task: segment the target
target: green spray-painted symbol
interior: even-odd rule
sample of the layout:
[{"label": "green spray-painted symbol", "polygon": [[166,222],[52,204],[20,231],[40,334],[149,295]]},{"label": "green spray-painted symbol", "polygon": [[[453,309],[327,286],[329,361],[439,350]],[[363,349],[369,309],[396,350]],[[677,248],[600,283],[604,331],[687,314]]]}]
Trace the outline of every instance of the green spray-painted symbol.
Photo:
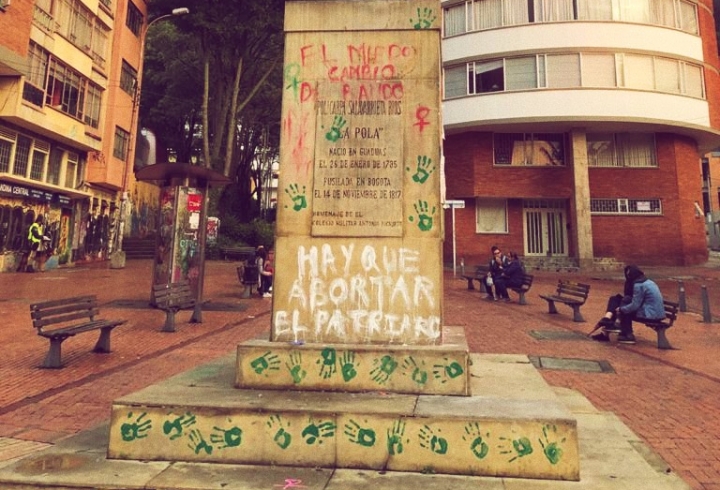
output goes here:
[{"label": "green spray-painted symbol", "polygon": [[448,443],[446,439],[435,434],[435,431],[427,425],[424,425],[420,430],[419,434],[420,446],[430,450],[436,454],[443,455],[447,453],[448,449]]},{"label": "green spray-painted symbol", "polygon": [[295,384],[299,384],[304,379],[308,372],[302,368],[302,356],[301,352],[291,352],[289,357],[289,361],[285,363]]},{"label": "green spray-painted symbol", "polygon": [[285,429],[292,425],[288,422],[283,421],[280,415],[272,415],[266,423],[266,425],[271,429],[279,428],[273,436],[273,441],[277,444],[279,448],[284,450],[288,448],[292,441],[292,435]]},{"label": "green spray-painted symbol", "polygon": [[428,202],[423,200],[418,200],[413,206],[418,217],[410,216],[409,221],[414,223],[417,218],[417,226],[423,232],[431,230],[433,227],[433,216],[436,212],[436,208],[434,205],[431,209]]},{"label": "green spray-painted symbol", "polygon": [[550,463],[554,465],[558,463],[562,457],[563,451],[558,445],[558,443],[562,443],[566,441],[566,437],[558,441],[556,440],[557,436],[557,427],[552,424],[545,424],[542,430],[543,434],[543,438],[538,440],[543,450],[545,456]]},{"label": "green spray-painted symbol", "polygon": [[325,347],[321,352],[321,359],[319,359],[315,362],[321,365],[319,374],[323,379],[327,379],[331,377],[336,373],[337,369],[337,359],[336,350],[329,347]]},{"label": "green spray-painted symbol", "polygon": [[408,357],[403,360],[403,374],[408,375],[408,372],[413,381],[417,384],[421,386],[425,385],[428,379],[428,372],[424,369],[424,362],[421,363],[421,366],[418,365],[416,360],[411,356]]},{"label": "green spray-painted symbol", "polygon": [[417,8],[417,19],[410,19],[410,23],[414,26],[412,27],[417,30],[430,28],[437,17],[431,8],[425,7],[427,8]]},{"label": "green spray-painted symbol", "polygon": [[450,362],[449,358],[444,358],[444,364],[437,364],[433,365],[433,376],[440,381],[441,385],[447,383],[450,379],[454,379],[463,374],[464,371],[461,365],[457,361]]},{"label": "green spray-painted symbol", "polygon": [[216,426],[213,426],[213,431],[210,436],[210,441],[215,444],[220,444],[217,449],[223,449],[231,447],[237,447],[241,445],[242,441],[242,431],[239,427],[235,426],[228,429],[224,429]]},{"label": "green spray-painted symbol", "polygon": [[188,435],[188,441],[189,439],[188,447],[193,450],[195,454],[199,454],[203,449],[207,455],[212,454],[213,448],[203,437],[201,433],[198,429],[192,429]]},{"label": "green spray-painted symbol", "polygon": [[306,186],[303,185],[301,190],[298,184],[290,184],[285,190],[285,192],[290,198],[293,204],[292,209],[297,212],[307,207]]},{"label": "green spray-painted symbol", "polygon": [[373,363],[375,367],[370,372],[371,379],[381,385],[386,383],[399,364],[389,355],[385,355],[380,359],[375,359]]},{"label": "green spray-painted symbol", "polygon": [[[436,168],[432,163],[432,159],[426,156],[417,156],[417,163],[415,171],[412,177],[412,180],[417,183],[421,184],[425,183],[428,179],[430,175]],[[406,171],[409,172],[413,170],[409,167],[406,167]]]},{"label": "green spray-painted symbol", "polygon": [[266,371],[279,371],[280,367],[280,361],[278,356],[268,351],[261,356],[251,361],[251,367],[255,373],[260,375],[264,373],[267,378],[268,374]]},{"label": "green spray-painted symbol", "polygon": [[529,438],[525,437],[521,437],[517,439],[511,439],[503,437],[498,438],[503,442],[497,447],[501,449],[500,454],[505,454],[513,456],[507,462],[512,462],[519,458],[527,456],[533,453],[533,449]]},{"label": "green spray-painted symbol", "polygon": [[355,351],[345,351],[342,356],[341,361],[341,372],[343,379],[346,383],[350,381],[357,376],[357,372],[355,362]]},{"label": "green spray-painted symbol", "polygon": [[[123,441],[130,442],[135,440],[144,438],[148,436],[147,432],[152,428],[152,424],[150,420],[144,420],[148,413],[143,412],[131,422],[122,424],[120,428],[121,437]],[[127,416],[128,419],[133,419],[134,415],[133,412],[129,412]]]},{"label": "green spray-painted symbol", "polygon": [[329,421],[323,422],[319,421],[316,423],[311,421],[309,425],[304,428],[301,434],[307,444],[312,445],[315,443],[322,444],[325,438],[333,437],[335,433],[336,427],[334,423]]},{"label": "green spray-painted symbol", "polygon": [[406,423],[402,419],[396,420],[391,428],[387,430],[387,448],[390,455],[402,454],[403,450],[404,450],[403,439],[406,427]]},{"label": "green spray-painted symbol", "polygon": [[347,122],[342,116],[335,116],[330,130],[325,136],[328,141],[335,142],[342,137],[342,131]]},{"label": "green spray-painted symbol", "polygon": [[370,428],[363,428],[355,421],[351,419],[347,424],[346,422],[344,432],[348,437],[349,441],[365,447],[372,447],[376,441],[376,434],[374,430]]},{"label": "green spray-painted symbol", "polygon": [[489,451],[489,446],[486,441],[490,435],[489,432],[484,434],[482,432],[478,422],[470,422],[465,427],[465,434],[462,439],[470,442],[470,449],[477,459],[482,459],[486,457]]},{"label": "green spray-painted symbol", "polygon": [[188,411],[187,413],[171,420],[166,420],[163,425],[163,433],[169,436],[169,440],[174,440],[182,435],[185,428],[192,426],[196,423],[196,417]]}]

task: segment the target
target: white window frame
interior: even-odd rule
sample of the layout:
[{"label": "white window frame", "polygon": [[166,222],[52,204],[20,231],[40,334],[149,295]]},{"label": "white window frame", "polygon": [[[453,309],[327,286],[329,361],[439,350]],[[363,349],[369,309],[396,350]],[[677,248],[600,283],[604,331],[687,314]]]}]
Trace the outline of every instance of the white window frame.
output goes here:
[{"label": "white window frame", "polygon": [[479,197],[475,199],[476,219],[476,234],[508,234],[508,218],[507,199],[489,198],[481,198]]}]

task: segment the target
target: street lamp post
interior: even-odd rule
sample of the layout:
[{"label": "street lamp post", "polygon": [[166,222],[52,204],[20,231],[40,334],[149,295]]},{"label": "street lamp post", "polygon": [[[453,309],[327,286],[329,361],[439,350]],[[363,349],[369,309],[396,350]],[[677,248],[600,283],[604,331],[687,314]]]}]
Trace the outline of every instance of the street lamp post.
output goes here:
[{"label": "street lamp post", "polygon": [[111,268],[123,268],[125,265],[125,254],[122,249],[123,235],[127,212],[129,175],[133,167],[130,157],[136,153],[130,149],[135,142],[134,136],[137,132],[136,123],[137,125],[144,65],[144,57],[147,33],[150,27],[158,22],[172,17],[185,15],[191,13],[188,8],[183,7],[173,9],[170,13],[161,15],[151,20],[145,25],[141,32],[140,41],[140,60],[138,72],[139,75],[136,83],[131,116],[130,131],[127,153],[125,158],[122,181],[122,189],[118,223],[115,236],[116,245],[115,249],[111,255]]}]

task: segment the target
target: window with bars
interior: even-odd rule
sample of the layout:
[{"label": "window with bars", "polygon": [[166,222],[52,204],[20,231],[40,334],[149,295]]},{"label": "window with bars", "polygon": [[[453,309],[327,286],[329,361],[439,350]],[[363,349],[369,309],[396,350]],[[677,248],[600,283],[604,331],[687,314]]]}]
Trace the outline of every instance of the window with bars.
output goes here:
[{"label": "window with bars", "polygon": [[609,199],[597,199],[591,199],[590,206],[591,214],[599,215],[602,214],[621,214],[644,215],[662,215],[662,204],[661,199],[656,198],[644,199],[631,199],[627,198]]},{"label": "window with bars", "polygon": [[113,155],[114,157],[124,161],[126,157],[129,145],[130,133],[126,131],[119,127],[116,127],[115,131],[115,135],[113,149]]},{"label": "window with bars", "polygon": [[4,139],[0,138],[0,172],[9,172],[10,167],[11,155],[13,146],[13,142],[8,141]]},{"label": "window with bars", "polygon": [[564,166],[565,144],[565,137],[563,133],[495,133],[493,137],[494,147],[494,165],[508,165],[557,166]]},{"label": "window with bars", "polygon": [[30,174],[30,179],[38,181],[42,181],[44,176],[49,153],[50,145],[46,143],[35,140],[32,154]]},{"label": "window with bars", "polygon": [[655,137],[653,133],[587,133],[586,138],[588,162],[589,167],[658,167],[656,154]]},{"label": "window with bars", "polygon": [[444,9],[444,36],[448,37],[464,33],[506,26],[533,23],[579,21],[620,21],[662,26],[681,30],[693,34],[698,34],[698,21],[697,6],[688,0],[497,0],[472,0],[458,3]]},{"label": "window with bars", "polygon": [[144,19],[142,12],[136,7],[132,1],[128,2],[128,7],[126,19],[126,26],[139,38],[140,36]]},{"label": "window with bars", "polygon": [[122,63],[120,79],[120,88],[124,91],[132,96],[135,96],[135,91],[137,80],[138,73],[130,64],[123,60]]},{"label": "window with bars", "polygon": [[12,174],[19,176],[26,177],[29,163],[32,144],[32,139],[24,135],[19,134],[17,137],[15,148],[15,153]]},{"label": "window with bars", "polygon": [[500,91],[527,90],[550,88],[584,87],[593,88],[628,88],[676,94],[705,99],[702,66],[675,59],[640,54],[620,53],[553,53],[510,58],[476,61],[448,67],[444,69],[444,92],[446,98]]},{"label": "window with bars", "polygon": [[53,147],[50,152],[47,177],[47,182],[54,185],[59,185],[60,181],[60,174],[62,166],[62,160],[65,152],[57,147]]}]

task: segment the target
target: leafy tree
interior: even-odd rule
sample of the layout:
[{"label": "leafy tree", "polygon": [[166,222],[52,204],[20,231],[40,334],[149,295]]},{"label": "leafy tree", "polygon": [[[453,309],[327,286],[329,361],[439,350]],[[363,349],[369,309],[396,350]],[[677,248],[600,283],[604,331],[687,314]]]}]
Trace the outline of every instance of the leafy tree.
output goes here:
[{"label": "leafy tree", "polygon": [[282,81],[283,0],[206,0],[189,4],[180,0],[154,0],[150,5],[150,18],[169,12],[174,8],[189,7],[191,14],[155,24],[147,37],[145,84],[143,88],[143,123],[176,150],[180,161],[189,161],[190,153],[201,154],[203,164],[230,177],[235,184],[224,189],[222,198],[244,222],[258,215],[259,189],[252,181],[268,171],[257,163],[263,161],[266,168],[269,159],[259,157],[277,155]]}]

